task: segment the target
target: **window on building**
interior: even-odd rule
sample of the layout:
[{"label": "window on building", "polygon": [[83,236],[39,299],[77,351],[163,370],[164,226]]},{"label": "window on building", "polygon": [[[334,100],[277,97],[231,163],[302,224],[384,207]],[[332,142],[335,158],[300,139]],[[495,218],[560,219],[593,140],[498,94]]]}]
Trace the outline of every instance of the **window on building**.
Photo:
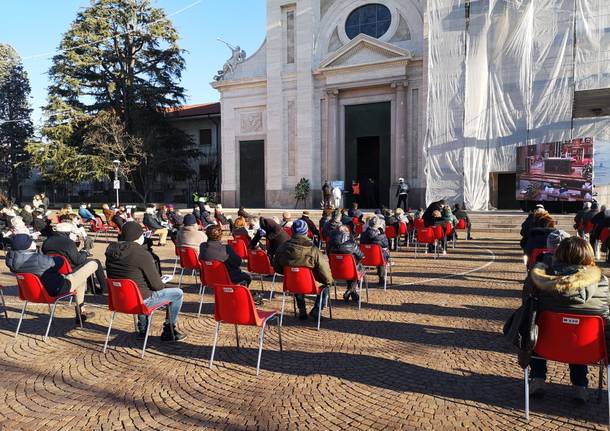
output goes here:
[{"label": "window on building", "polygon": [[346,34],[351,40],[362,33],[375,38],[381,37],[389,30],[391,23],[391,12],[386,6],[379,4],[367,4],[356,9],[349,15],[346,24]]},{"label": "window on building", "polygon": [[286,64],[294,64],[295,60],[295,19],[294,10],[288,10],[286,13]]},{"label": "window on building", "polygon": [[209,147],[212,145],[212,130],[210,129],[200,129],[199,132],[199,142],[200,146]]}]

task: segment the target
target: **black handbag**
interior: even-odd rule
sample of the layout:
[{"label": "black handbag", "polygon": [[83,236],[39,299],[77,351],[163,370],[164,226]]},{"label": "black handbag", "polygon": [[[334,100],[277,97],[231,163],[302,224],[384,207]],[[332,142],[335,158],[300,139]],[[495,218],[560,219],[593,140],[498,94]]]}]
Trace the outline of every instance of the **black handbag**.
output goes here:
[{"label": "black handbag", "polygon": [[504,335],[511,345],[517,348],[519,365],[524,369],[528,366],[535,348],[538,337],[538,326],[536,322],[538,310],[538,301],[535,296],[531,295],[524,300],[522,305],[511,315],[504,325],[503,331]]}]

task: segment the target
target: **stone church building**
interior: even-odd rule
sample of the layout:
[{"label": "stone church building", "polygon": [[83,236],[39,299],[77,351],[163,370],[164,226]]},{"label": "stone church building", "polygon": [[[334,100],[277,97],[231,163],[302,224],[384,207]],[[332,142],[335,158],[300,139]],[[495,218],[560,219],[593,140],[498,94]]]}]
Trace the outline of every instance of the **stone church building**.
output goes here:
[{"label": "stone church building", "polygon": [[[222,203],[227,206],[242,204],[249,207],[291,207],[294,203],[294,187],[302,177],[309,179],[313,189],[311,205],[316,206],[321,199],[320,188],[325,180],[343,180],[349,191],[352,180],[360,181],[363,190],[375,197],[375,206],[393,203],[394,187],[399,177],[403,177],[410,183],[412,203],[422,202],[422,106],[424,102],[423,81],[423,12],[417,0],[378,0],[374,3],[363,0],[268,0],[267,5],[267,36],[259,50],[244,60],[229,61],[226,73],[212,85],[221,92],[222,120]],[[364,186],[370,177],[375,185]]]}]

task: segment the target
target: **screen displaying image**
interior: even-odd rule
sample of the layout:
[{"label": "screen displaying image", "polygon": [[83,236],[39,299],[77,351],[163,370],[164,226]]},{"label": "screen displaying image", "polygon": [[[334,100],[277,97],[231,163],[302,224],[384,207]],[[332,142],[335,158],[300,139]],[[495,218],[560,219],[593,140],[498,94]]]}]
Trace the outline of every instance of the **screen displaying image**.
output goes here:
[{"label": "screen displaying image", "polygon": [[517,148],[517,200],[546,201],[592,201],[593,169],[593,138],[581,138],[568,141],[547,143],[525,146]]}]

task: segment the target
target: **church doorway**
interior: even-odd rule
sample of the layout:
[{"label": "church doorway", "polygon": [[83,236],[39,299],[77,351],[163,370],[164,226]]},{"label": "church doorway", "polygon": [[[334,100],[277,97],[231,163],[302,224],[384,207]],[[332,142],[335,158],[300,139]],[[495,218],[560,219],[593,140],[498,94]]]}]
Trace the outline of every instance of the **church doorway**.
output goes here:
[{"label": "church doorway", "polygon": [[256,141],[241,141],[239,147],[239,162],[240,184],[239,197],[240,205],[251,208],[265,208],[265,175],[264,152],[264,141],[258,140]]},{"label": "church doorway", "polygon": [[388,206],[390,201],[391,171],[391,106],[390,102],[368,104],[345,106],[345,166],[346,172],[345,179],[348,190],[352,180],[360,182],[361,195],[359,201],[360,206],[366,208],[379,208],[383,205]]}]

